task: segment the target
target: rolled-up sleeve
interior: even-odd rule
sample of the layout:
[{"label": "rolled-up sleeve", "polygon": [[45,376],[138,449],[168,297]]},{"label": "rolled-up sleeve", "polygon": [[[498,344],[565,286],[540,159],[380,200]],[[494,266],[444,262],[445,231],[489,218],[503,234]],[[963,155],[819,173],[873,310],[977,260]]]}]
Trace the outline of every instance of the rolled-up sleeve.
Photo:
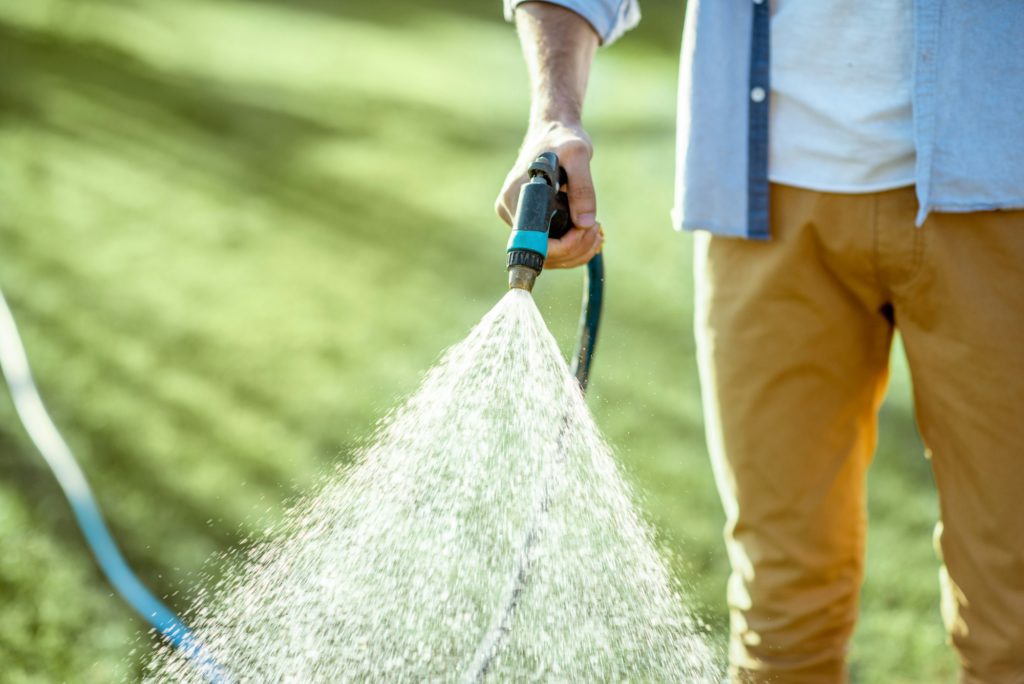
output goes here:
[{"label": "rolled-up sleeve", "polygon": [[[600,38],[603,45],[609,45],[627,31],[636,26],[640,19],[640,10],[637,0],[540,0],[552,4],[561,6],[576,13],[589,22]],[[503,0],[505,17],[509,21],[513,21],[515,9],[518,5],[534,0]]]}]

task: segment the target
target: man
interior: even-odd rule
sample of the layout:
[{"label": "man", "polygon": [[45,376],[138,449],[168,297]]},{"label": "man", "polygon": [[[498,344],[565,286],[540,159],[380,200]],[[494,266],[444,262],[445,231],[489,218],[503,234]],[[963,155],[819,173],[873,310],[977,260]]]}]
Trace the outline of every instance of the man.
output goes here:
[{"label": "man", "polygon": [[[689,0],[683,41],[678,126],[676,229],[696,230],[696,327],[709,451],[727,516],[726,539],[732,570],[728,594],[731,617],[730,675],[737,682],[843,682],[845,651],[855,622],[864,555],[866,471],[876,444],[877,411],[884,393],[892,331],[901,330],[913,378],[918,423],[932,461],[942,508],[936,538],[943,561],[943,614],[967,684],[1024,683],[1024,210],[1024,3],[1013,0]],[[582,229],[551,245],[548,268],[583,264],[603,243],[590,171],[591,143],[580,122],[591,56],[639,21],[635,0],[506,0],[506,13],[515,16],[531,79],[533,97],[527,138],[497,202],[497,213],[509,221],[527,163],[542,149],[555,149],[568,172],[573,219]]]}]

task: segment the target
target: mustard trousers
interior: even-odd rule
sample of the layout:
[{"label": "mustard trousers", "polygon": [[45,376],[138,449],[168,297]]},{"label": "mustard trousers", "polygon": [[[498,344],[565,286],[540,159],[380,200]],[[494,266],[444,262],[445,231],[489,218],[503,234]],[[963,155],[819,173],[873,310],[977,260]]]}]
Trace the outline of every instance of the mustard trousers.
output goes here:
[{"label": "mustard trousers", "polygon": [[771,242],[696,235],[696,330],[708,445],[727,520],[725,535],[732,572],[727,590],[731,617],[730,665],[733,682],[843,682],[846,678],[844,659],[856,617],[863,570],[866,521],[865,476],[876,445],[877,415],[886,384],[893,328],[901,331],[913,381],[916,416],[937,480],[941,518],[936,536],[943,564],[943,613],[952,643],[962,660],[963,683],[1024,683],[1024,211],[932,214],[922,228],[915,228],[916,199],[912,188],[868,194],[830,194],[776,185],[771,190]]}]

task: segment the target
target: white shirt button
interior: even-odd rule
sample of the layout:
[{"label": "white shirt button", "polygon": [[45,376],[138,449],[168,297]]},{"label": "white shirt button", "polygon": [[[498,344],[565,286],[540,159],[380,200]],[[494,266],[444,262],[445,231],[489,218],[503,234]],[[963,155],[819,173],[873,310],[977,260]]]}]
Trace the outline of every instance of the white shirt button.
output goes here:
[{"label": "white shirt button", "polygon": [[763,102],[766,97],[766,92],[763,88],[759,87],[754,87],[750,92],[750,97],[753,102],[758,103]]}]

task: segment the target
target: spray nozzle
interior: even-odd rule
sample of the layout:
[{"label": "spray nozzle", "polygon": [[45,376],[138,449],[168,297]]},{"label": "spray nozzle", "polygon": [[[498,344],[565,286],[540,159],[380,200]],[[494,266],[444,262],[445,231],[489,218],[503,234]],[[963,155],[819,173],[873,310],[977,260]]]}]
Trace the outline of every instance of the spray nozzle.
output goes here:
[{"label": "spray nozzle", "polygon": [[509,287],[532,291],[536,279],[541,273],[547,254],[548,237],[558,239],[565,235],[572,226],[567,195],[562,189],[567,182],[566,171],[559,166],[557,155],[549,151],[538,156],[528,169],[529,181],[523,185],[519,197],[513,228],[507,247],[507,266]]}]

